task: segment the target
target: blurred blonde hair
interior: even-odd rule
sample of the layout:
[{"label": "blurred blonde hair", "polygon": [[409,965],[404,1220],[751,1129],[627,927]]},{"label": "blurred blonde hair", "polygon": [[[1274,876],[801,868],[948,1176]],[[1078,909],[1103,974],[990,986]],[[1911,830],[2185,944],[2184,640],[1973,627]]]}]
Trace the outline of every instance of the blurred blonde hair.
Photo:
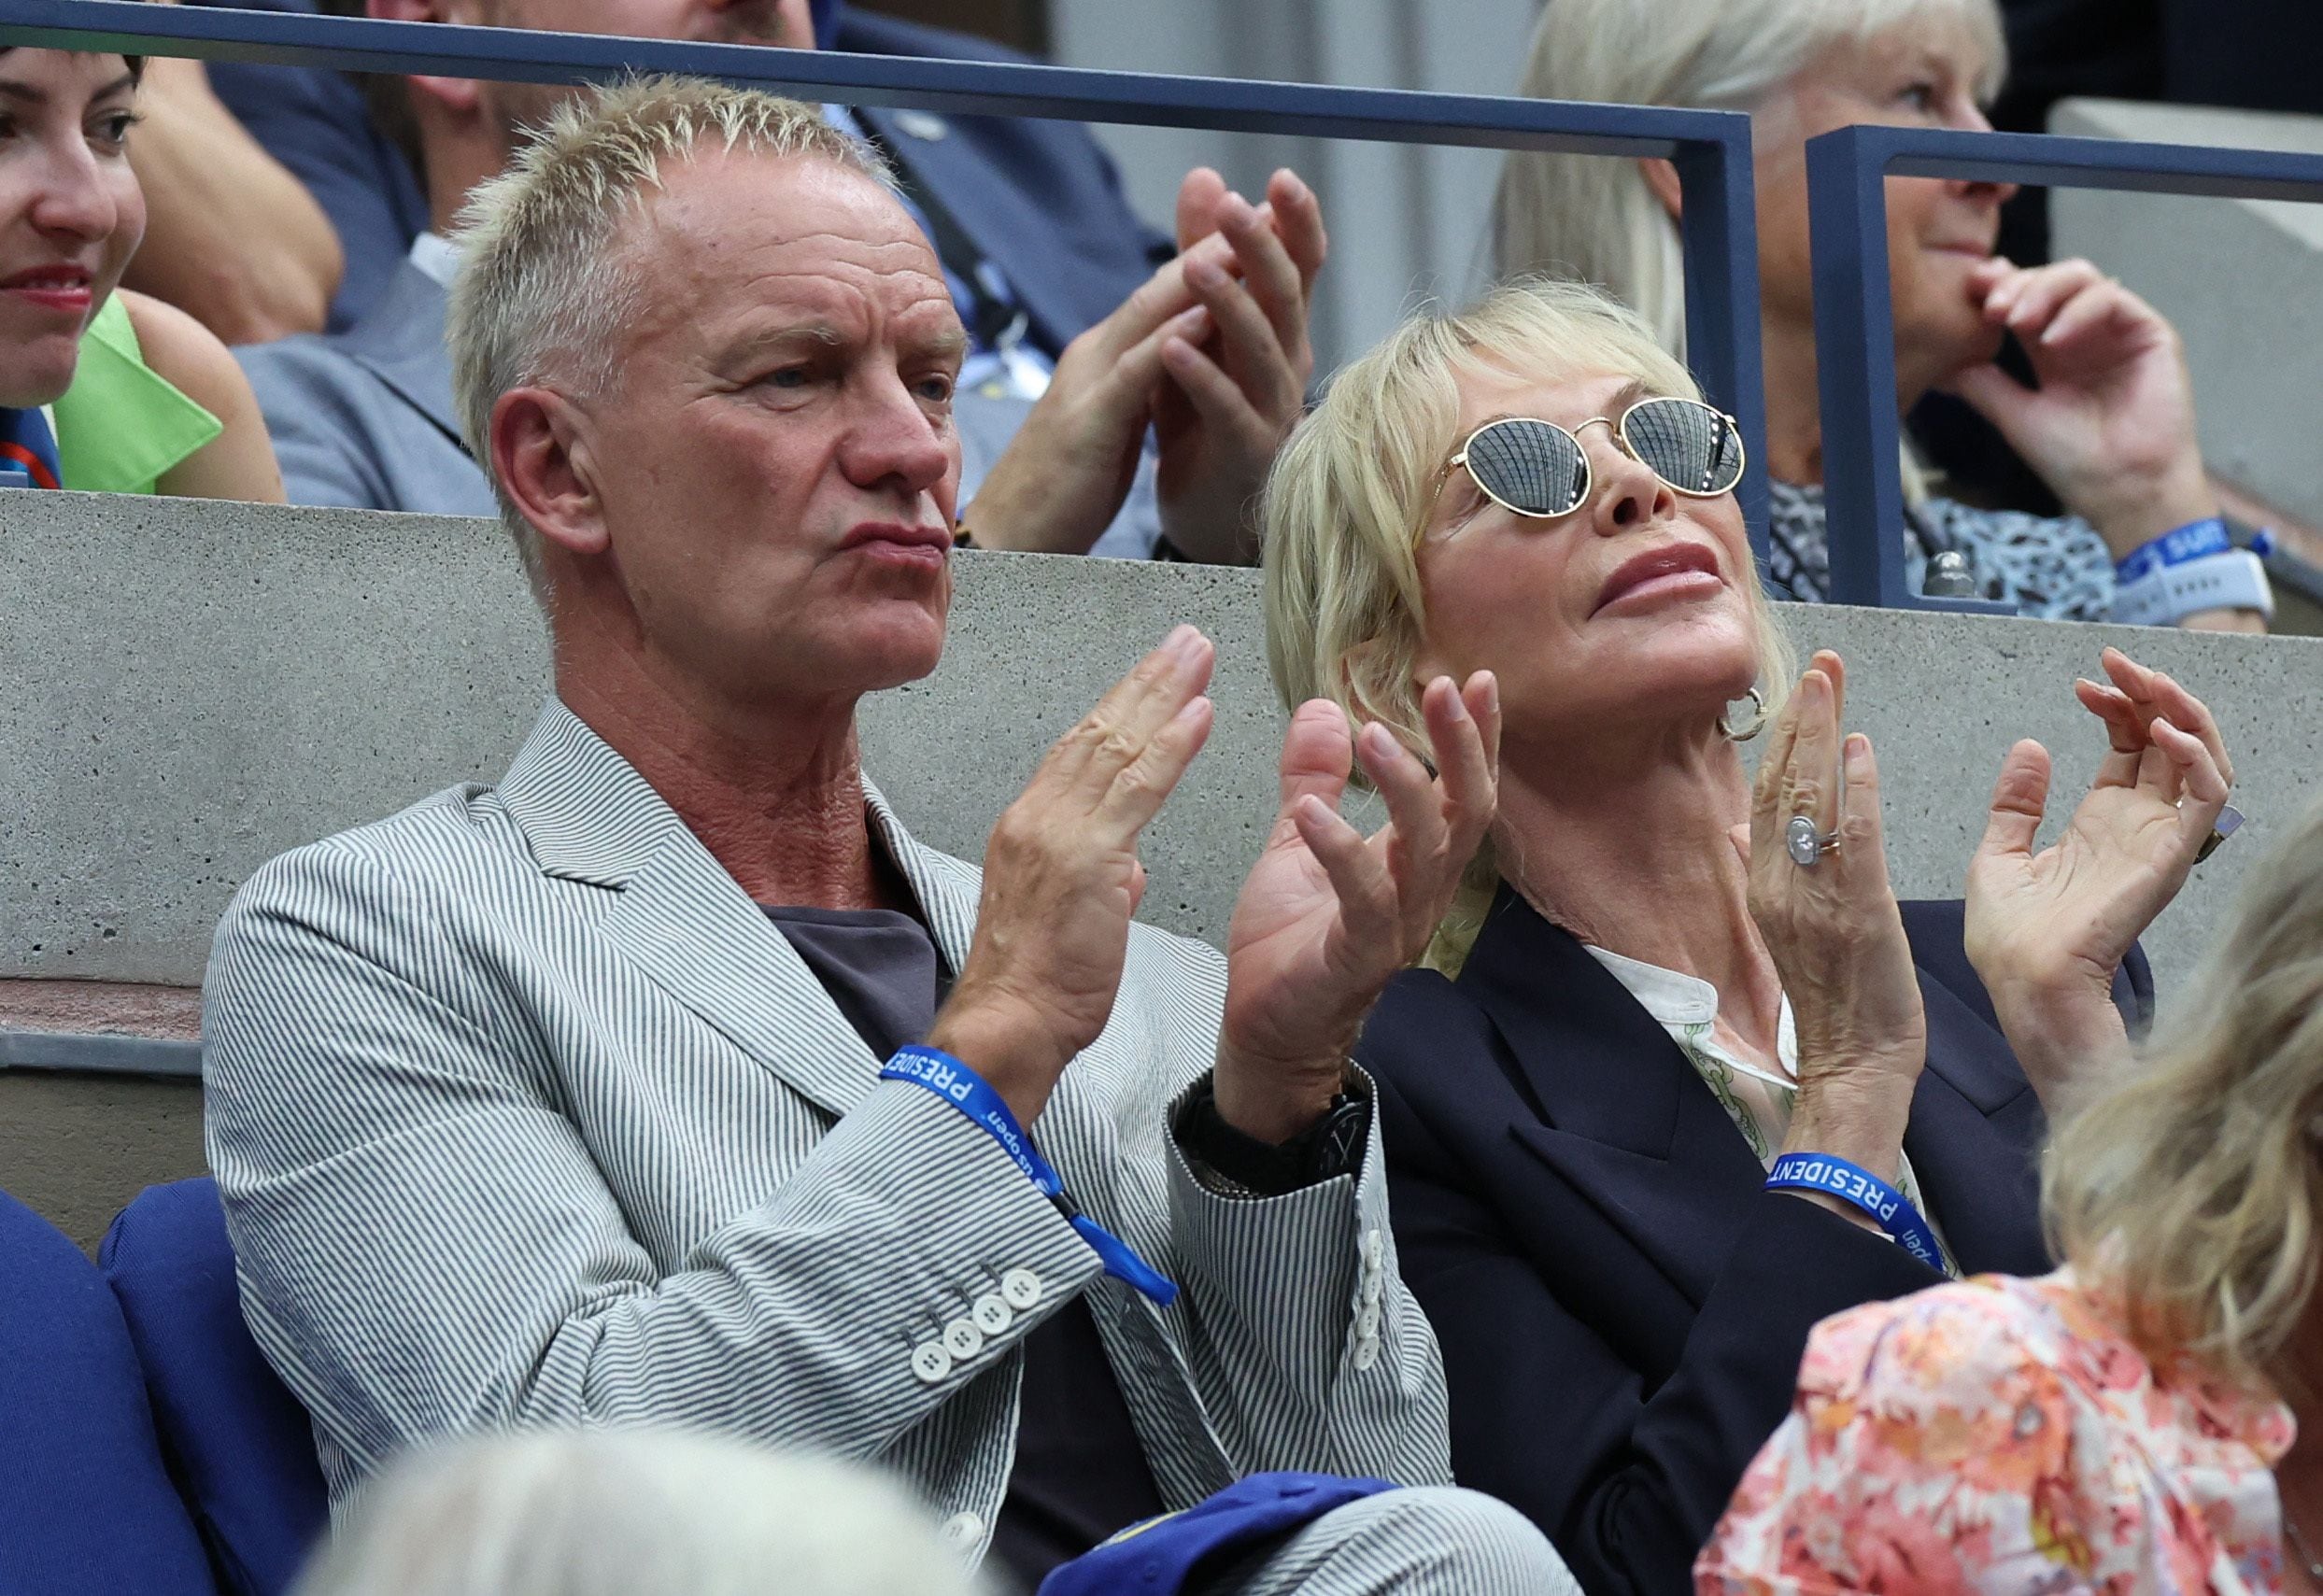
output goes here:
[{"label": "blurred blonde hair", "polygon": [[490,417],[500,397],[514,389],[552,381],[591,397],[616,390],[620,332],[642,310],[652,275],[620,247],[623,222],[648,188],[659,186],[663,163],[688,161],[704,146],[777,157],[814,156],[859,174],[893,191],[893,178],[882,159],[861,142],[829,126],[816,107],[765,92],[699,79],[649,76],[564,100],[503,174],[473,189],[458,220],[460,263],[449,297],[446,333],[455,395],[468,447],[489,475],[538,597],[547,600],[537,535],[511,501],[493,469]]},{"label": "blurred blonde hair", "polygon": [[[1779,90],[1842,41],[1867,38],[1932,15],[1965,21],[1987,51],[1990,68],[1978,91],[1987,100],[1997,92],[2005,71],[2005,47],[1995,0],[1550,0],[1541,13],[1518,92],[1536,98],[1762,112]],[[1600,285],[1640,313],[1664,349],[1682,358],[1685,347],[1681,233],[1633,160],[1517,150],[1504,162],[1494,213],[1494,259],[1502,274],[1546,272]]]},{"label": "blurred blonde hair", "polygon": [[2313,805],[2268,852],[2250,862],[2232,917],[2132,1081],[2077,1114],[2058,1132],[2044,1163],[2044,1206],[2055,1250],[2087,1279],[2120,1293],[2133,1338],[2157,1359],[2190,1352],[2245,1382],[2283,1380],[2283,1358],[2316,1291],[2323,1252],[2323,802]]},{"label": "blurred blonde hair", "polygon": [[[1414,680],[1426,624],[1417,556],[1447,461],[1460,444],[1460,378],[1475,372],[1517,373],[1549,386],[1608,374],[1638,378],[1653,393],[1700,399],[1699,386],[1635,313],[1589,286],[1540,277],[1501,284],[1466,310],[1418,312],[1335,376],[1324,398],[1296,430],[1275,460],[1262,504],[1264,586],[1269,670],[1286,706],[1321,697],[1337,702],[1355,722],[1377,719],[1424,757],[1429,749]],[[1498,876],[1489,846],[1470,873],[1469,887],[1428,956],[1437,967],[1456,968]],[[1746,585],[1759,627],[1760,690],[1771,714],[1792,677],[1792,650],[1757,581]]]},{"label": "blurred blonde hair", "polygon": [[941,1541],[925,1510],[892,1478],[836,1459],[774,1452],[733,1439],[665,1430],[540,1432],[466,1439],[404,1458],[364,1491],[295,1589],[294,1596],[624,1596],[665,1590],[694,1596],[991,1596]]}]

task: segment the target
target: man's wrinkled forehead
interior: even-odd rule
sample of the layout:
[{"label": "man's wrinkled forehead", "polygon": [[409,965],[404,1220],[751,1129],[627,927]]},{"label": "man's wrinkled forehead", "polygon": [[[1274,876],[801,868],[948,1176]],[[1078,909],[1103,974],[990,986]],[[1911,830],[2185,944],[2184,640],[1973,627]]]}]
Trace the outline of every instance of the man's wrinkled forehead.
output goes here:
[{"label": "man's wrinkled forehead", "polygon": [[612,242],[617,260],[644,285],[649,318],[713,326],[781,303],[840,325],[874,319],[896,324],[915,341],[940,340],[959,332],[957,316],[934,249],[896,197],[871,177],[814,155],[779,156],[737,149],[702,151],[684,161],[664,161],[659,182],[640,191]]}]

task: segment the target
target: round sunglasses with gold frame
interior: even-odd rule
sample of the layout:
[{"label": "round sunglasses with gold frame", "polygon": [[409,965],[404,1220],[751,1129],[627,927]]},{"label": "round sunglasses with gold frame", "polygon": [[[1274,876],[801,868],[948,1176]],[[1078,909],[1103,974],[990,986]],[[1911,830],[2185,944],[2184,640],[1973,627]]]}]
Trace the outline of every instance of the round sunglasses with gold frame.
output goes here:
[{"label": "round sunglasses with gold frame", "polygon": [[1736,419],[1707,404],[1679,396],[1639,399],[1617,418],[1595,417],[1571,430],[1537,417],[1500,417],[1471,432],[1443,470],[1466,469],[1488,499],[1521,517],[1550,519],[1572,514],[1588,501],[1594,475],[1578,433],[1601,423],[1608,427],[1620,447],[1677,493],[1689,498],[1716,498],[1732,491],[1744,473],[1745,455]]}]

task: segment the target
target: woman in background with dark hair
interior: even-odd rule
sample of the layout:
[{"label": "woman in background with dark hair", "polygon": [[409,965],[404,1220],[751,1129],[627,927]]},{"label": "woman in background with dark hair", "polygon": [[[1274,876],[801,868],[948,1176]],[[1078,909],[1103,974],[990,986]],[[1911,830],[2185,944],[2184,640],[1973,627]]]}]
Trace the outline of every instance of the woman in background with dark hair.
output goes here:
[{"label": "woman in background with dark hair", "polygon": [[281,501],[281,482],[254,398],[224,345],[182,311],[118,288],[145,232],[147,206],[128,154],[142,64],[119,55],[21,49],[0,51],[0,467],[20,486]]}]

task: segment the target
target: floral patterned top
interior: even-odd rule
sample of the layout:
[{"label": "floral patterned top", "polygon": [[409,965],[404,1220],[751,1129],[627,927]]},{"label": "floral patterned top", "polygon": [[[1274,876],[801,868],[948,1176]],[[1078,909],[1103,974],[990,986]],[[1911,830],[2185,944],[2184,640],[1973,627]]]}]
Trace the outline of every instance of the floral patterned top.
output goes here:
[{"label": "floral patterned top", "polygon": [[2186,1359],[2158,1370],[2128,1341],[2097,1298],[2064,1270],[2036,1280],[1986,1275],[1834,1316],[1812,1333],[1792,1412],[1755,1460],[1695,1567],[1696,1596],[1862,1591],[2026,1596],[2049,1593],[2280,1592],[2284,1578],[2278,1503],[2271,1470],[2294,1438],[2289,1409],[2210,1377]]}]

